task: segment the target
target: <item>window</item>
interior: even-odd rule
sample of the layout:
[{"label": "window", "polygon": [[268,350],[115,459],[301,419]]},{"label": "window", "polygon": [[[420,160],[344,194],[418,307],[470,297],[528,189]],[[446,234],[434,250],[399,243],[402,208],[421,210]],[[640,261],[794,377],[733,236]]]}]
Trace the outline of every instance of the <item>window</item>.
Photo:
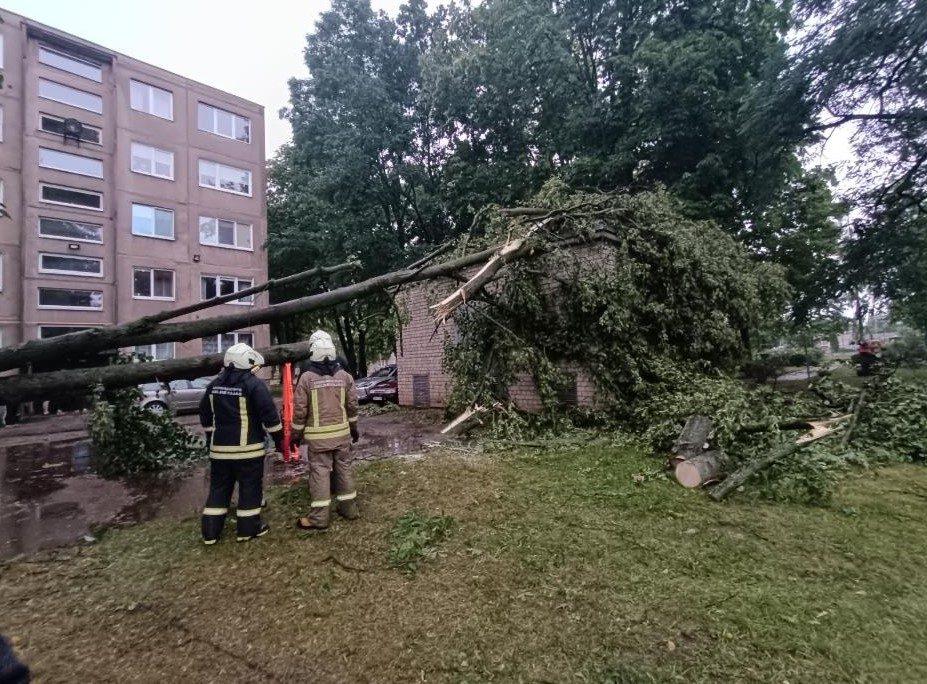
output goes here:
[{"label": "window", "polygon": [[132,109],[150,114],[168,120],[173,120],[173,98],[171,92],[134,80],[130,80],[130,105]]},{"label": "window", "polygon": [[[234,277],[232,276],[210,276],[201,276],[201,295],[203,300],[211,299],[216,297],[230,294],[250,288],[253,284],[253,280]],[[235,300],[229,303],[244,305],[252,305],[254,300],[254,296],[250,295],[241,299]]]},{"label": "window", "polygon": [[137,298],[170,300],[174,300],[174,272],[169,270],[141,268],[135,268],[133,278],[133,297]]},{"label": "window", "polygon": [[[43,131],[63,136],[64,134],[64,119],[46,114],[41,114],[40,119],[40,127]],[[100,144],[102,139],[102,132],[99,128],[83,123],[80,136],[80,141],[96,144]]]},{"label": "window", "polygon": [[66,187],[41,184],[41,201],[49,203],[84,208],[98,211],[102,211],[102,194],[97,192],[89,191]]},{"label": "window", "polygon": [[131,171],[172,180],[174,179],[174,156],[173,152],[133,142],[131,146]]},{"label": "window", "polygon": [[39,61],[44,64],[97,82],[102,82],[102,70],[100,66],[92,63],[57,52],[44,47],[39,47]]},{"label": "window", "polygon": [[39,339],[47,339],[61,335],[93,329],[93,326],[57,326],[50,325],[46,326],[40,326],[39,331]]},{"label": "window", "polygon": [[[133,351],[134,354],[148,358],[152,360],[165,360],[175,358],[174,343],[168,342],[149,345],[134,346]],[[155,389],[160,389],[160,385],[155,385]]]},{"label": "window", "polygon": [[101,96],[40,78],[39,83],[39,97],[59,102],[99,114],[103,112],[103,101]]},{"label": "window", "polygon": [[39,235],[47,238],[96,243],[102,243],[102,226],[98,224],[88,223],[70,220],[45,217],[39,217]]},{"label": "window", "polygon": [[249,119],[203,103],[198,103],[198,126],[200,130],[212,133],[224,137],[235,139],[243,142],[250,143],[251,123]]},{"label": "window", "polygon": [[171,210],[132,203],[132,234],[142,236],[166,239],[174,239],[174,212]]},{"label": "window", "polygon": [[234,221],[212,217],[200,216],[199,222],[200,228],[200,243],[204,245],[211,245],[241,249],[250,251],[252,247],[252,224],[239,223]]},{"label": "window", "polygon": [[67,172],[92,177],[103,178],[103,162],[97,159],[40,147],[39,152],[39,167]]},{"label": "window", "polygon": [[103,292],[96,290],[62,289],[52,288],[38,288],[38,308],[53,309],[67,309],[102,310]]},{"label": "window", "polygon": [[102,259],[89,257],[80,257],[61,254],[39,253],[39,272],[44,273],[50,273],[97,277],[103,277],[103,264]]},{"label": "window", "polygon": [[209,354],[222,353],[235,344],[240,343],[244,343],[253,346],[253,333],[222,333],[224,334],[202,338],[202,346],[204,354]]},{"label": "window", "polygon": [[251,171],[228,166],[214,162],[204,160],[200,160],[199,167],[200,186],[237,194],[251,196]]}]

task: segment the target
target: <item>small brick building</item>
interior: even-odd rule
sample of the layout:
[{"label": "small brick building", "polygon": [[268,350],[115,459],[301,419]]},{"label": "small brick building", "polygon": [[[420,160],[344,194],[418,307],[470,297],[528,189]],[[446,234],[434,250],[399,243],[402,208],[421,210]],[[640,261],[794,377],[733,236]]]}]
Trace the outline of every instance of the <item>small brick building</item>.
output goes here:
[{"label": "small brick building", "polygon": [[[445,407],[450,391],[452,379],[444,366],[444,346],[447,341],[453,342],[457,329],[452,319],[436,329],[430,306],[440,301],[456,289],[456,281],[443,280],[423,283],[410,287],[403,293],[401,302],[407,317],[397,344],[398,396],[400,405],[420,407]],[[558,278],[574,277],[583,272],[598,273],[614,265],[615,252],[612,245],[616,238],[609,231],[599,231],[592,241],[538,259],[536,264],[547,272],[558,274]],[[562,401],[567,405],[592,406],[596,400],[593,379],[582,368],[565,366],[564,370],[576,379],[562,396]],[[538,411],[543,406],[533,378],[525,373],[509,388],[509,395],[518,408],[525,411]],[[561,286],[554,277],[546,281],[548,292],[555,297]]]}]

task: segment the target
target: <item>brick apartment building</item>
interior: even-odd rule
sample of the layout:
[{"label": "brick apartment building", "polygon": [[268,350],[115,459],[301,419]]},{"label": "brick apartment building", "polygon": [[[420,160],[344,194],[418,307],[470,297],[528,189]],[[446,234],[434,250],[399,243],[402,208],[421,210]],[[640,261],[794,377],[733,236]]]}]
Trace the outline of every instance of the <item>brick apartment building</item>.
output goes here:
[{"label": "brick apartment building", "polygon": [[[7,346],[89,327],[115,324],[241,289],[267,279],[263,108],[259,105],[149,65],[0,9],[0,196],[12,218],[0,219],[0,344]],[[262,346],[270,342],[266,325],[185,343],[168,343],[137,350],[159,359],[219,352],[239,340]],[[191,316],[218,315],[265,303],[266,293]]]}]

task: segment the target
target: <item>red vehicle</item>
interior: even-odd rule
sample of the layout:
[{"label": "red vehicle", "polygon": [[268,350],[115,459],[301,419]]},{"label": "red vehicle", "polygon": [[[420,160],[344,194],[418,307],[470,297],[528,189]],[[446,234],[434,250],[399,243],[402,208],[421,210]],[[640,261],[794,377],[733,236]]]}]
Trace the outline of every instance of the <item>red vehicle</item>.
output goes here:
[{"label": "red vehicle", "polygon": [[378,384],[367,391],[367,394],[370,400],[377,403],[382,403],[389,402],[398,403],[398,381],[396,375],[383,382]]}]

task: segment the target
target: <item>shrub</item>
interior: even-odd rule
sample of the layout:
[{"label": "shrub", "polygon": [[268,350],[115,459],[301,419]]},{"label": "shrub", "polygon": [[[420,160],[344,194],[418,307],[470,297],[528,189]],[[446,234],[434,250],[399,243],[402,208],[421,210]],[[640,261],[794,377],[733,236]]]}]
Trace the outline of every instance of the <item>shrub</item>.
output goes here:
[{"label": "shrub", "polygon": [[139,406],[141,391],[135,387],[107,391],[100,387],[94,390],[94,401],[88,424],[92,447],[91,464],[94,470],[105,477],[113,477],[142,472],[158,471],[185,465],[206,455],[203,441],[178,424],[167,414],[156,414]]}]

